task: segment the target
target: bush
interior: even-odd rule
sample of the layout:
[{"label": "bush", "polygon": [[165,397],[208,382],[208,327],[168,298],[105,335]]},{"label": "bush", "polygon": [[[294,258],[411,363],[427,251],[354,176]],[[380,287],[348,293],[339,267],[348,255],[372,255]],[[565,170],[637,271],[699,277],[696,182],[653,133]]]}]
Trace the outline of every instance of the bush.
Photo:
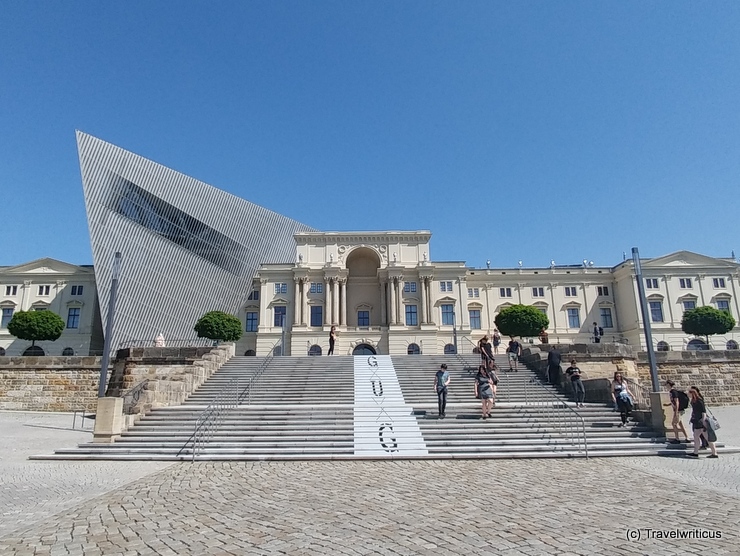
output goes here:
[{"label": "bush", "polygon": [[14,336],[23,340],[32,341],[32,346],[35,346],[35,341],[54,341],[60,337],[65,327],[65,323],[61,317],[52,311],[45,310],[43,311],[20,311],[15,313],[8,324],[8,331]]},{"label": "bush", "polygon": [[504,335],[510,336],[531,337],[539,335],[540,331],[549,326],[549,320],[547,316],[534,306],[522,305],[515,305],[504,309],[495,317],[494,321],[500,332]]},{"label": "bush", "polygon": [[219,311],[210,311],[202,316],[197,322],[194,328],[198,336],[218,341],[234,342],[239,340],[242,335],[242,329],[241,322],[236,316]]}]

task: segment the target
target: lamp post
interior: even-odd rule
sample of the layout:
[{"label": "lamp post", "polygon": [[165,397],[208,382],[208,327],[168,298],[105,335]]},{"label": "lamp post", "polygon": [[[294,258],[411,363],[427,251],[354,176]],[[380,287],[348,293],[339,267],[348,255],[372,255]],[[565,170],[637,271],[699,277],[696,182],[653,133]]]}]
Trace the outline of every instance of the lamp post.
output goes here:
[{"label": "lamp post", "polygon": [[632,251],[635,273],[643,323],[643,328],[647,346],[647,353],[650,369],[653,392],[660,392],[660,387],[654,350],[653,346],[648,307],[644,289],[644,284],[642,276],[638,247],[633,247]]},{"label": "lamp post", "polygon": [[104,340],[104,349],[102,358],[98,394],[99,399],[105,397],[105,393],[110,356],[112,331],[114,322],[115,308],[121,263],[121,252],[116,252],[114,256],[108,311]]}]

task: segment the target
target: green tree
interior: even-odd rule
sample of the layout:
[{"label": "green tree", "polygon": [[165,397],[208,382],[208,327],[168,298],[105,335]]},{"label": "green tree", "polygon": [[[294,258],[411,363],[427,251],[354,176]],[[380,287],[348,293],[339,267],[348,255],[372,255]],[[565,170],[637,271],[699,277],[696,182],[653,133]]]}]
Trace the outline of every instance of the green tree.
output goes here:
[{"label": "green tree", "polygon": [[43,311],[19,311],[14,314],[7,327],[10,334],[20,339],[31,341],[34,347],[36,341],[55,341],[60,337],[65,327],[65,323],[61,317],[52,311],[45,310]]},{"label": "green tree", "polygon": [[194,328],[199,337],[203,337],[218,341],[234,342],[240,339],[242,335],[242,328],[241,321],[233,315],[225,313],[221,311],[210,311],[202,316],[197,322]]},{"label": "green tree", "polygon": [[709,335],[719,334],[723,334],[731,330],[735,327],[736,323],[735,319],[726,311],[719,310],[709,306],[704,306],[693,309],[684,312],[681,324],[682,330],[688,334],[705,336],[709,345]]},{"label": "green tree", "polygon": [[534,306],[522,305],[514,305],[504,309],[495,317],[494,321],[501,334],[509,336],[517,336],[526,337],[537,336],[542,329],[548,327],[549,323],[548,317],[542,312]]}]

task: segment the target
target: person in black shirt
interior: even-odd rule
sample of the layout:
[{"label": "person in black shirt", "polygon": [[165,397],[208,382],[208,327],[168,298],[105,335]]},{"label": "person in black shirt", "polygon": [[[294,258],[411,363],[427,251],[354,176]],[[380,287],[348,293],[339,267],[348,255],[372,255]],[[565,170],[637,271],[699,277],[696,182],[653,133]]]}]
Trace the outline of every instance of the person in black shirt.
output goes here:
[{"label": "person in black shirt", "polygon": [[561,365],[561,355],[553,345],[548,354],[547,363],[548,361],[548,383],[554,385],[558,384],[559,377],[562,370]]},{"label": "person in black shirt", "polygon": [[337,337],[336,328],[336,326],[331,326],[329,338],[329,350],[327,354],[328,355],[333,355],[334,353],[335,342]]},{"label": "person in black shirt", "polygon": [[576,407],[584,408],[583,402],[585,398],[585,388],[581,379],[581,370],[577,367],[577,363],[575,359],[572,359],[570,367],[566,368],[566,373],[570,378],[574,396]]},{"label": "person in black shirt", "polygon": [[518,371],[518,360],[521,355],[522,347],[521,349],[521,344],[512,337],[507,349],[509,365],[509,371]]},{"label": "person in black shirt", "polygon": [[670,403],[664,405],[670,405],[673,411],[672,418],[672,425],[675,436],[676,437],[669,442],[673,444],[680,444],[679,431],[683,433],[686,442],[688,443],[689,439],[685,428],[682,419],[684,411],[680,409],[679,394],[674,382],[669,380],[665,384],[669,387]]},{"label": "person in black shirt", "polygon": [[691,401],[692,413],[690,421],[691,422],[694,435],[694,449],[693,453],[688,454],[689,457],[698,458],[698,453],[701,446],[701,437],[705,435],[711,452],[709,458],[718,458],[715,444],[716,436],[712,430],[707,426],[706,419],[706,406],[702,395],[698,387],[692,386],[689,391],[689,396]]},{"label": "person in black shirt", "polygon": [[493,356],[492,347],[488,340],[488,336],[483,336],[478,344],[479,351],[481,356],[483,360],[483,364],[485,364],[487,368],[490,368],[490,363],[493,362]]},{"label": "person in black shirt", "polygon": [[443,420],[446,416],[446,409],[448,386],[450,382],[450,376],[447,370],[447,364],[442,364],[439,370],[436,372],[434,385],[438,398],[438,418]]}]

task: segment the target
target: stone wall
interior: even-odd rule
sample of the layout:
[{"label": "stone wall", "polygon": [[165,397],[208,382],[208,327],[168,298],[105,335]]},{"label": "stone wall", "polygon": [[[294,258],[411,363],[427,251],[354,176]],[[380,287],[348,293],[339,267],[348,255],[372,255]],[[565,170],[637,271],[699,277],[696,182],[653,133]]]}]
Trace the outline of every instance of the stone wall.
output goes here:
[{"label": "stone wall", "polygon": [[95,411],[101,363],[101,358],[76,356],[68,357],[55,356],[37,357],[0,357],[0,410],[48,411],[67,412],[82,410]]},{"label": "stone wall", "polygon": [[208,378],[234,355],[235,344],[224,344],[216,347],[168,348],[132,348],[118,351],[107,393],[108,396],[117,396],[147,380],[148,382],[134,406],[127,409],[130,414],[141,414],[154,407],[161,407],[180,404]]}]

